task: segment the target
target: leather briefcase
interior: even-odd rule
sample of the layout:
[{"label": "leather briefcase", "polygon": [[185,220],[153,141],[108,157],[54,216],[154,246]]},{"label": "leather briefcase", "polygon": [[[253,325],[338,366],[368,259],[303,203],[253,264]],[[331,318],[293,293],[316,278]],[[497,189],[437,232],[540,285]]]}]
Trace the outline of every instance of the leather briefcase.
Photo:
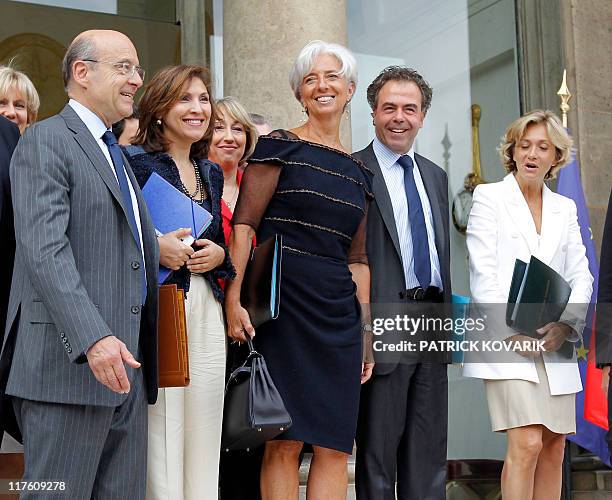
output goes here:
[{"label": "leather briefcase", "polygon": [[158,350],[158,359],[159,387],[184,387],[190,384],[186,323],[184,291],[173,284],[159,286]]},{"label": "leather briefcase", "polygon": [[263,356],[255,350],[251,339],[247,337],[247,342],[250,352],[243,365],[236,369],[230,376],[226,386],[223,417],[222,450],[227,451],[253,449],[282,433],[290,427],[292,423],[291,418],[285,407],[281,396],[275,386],[269,373]]}]

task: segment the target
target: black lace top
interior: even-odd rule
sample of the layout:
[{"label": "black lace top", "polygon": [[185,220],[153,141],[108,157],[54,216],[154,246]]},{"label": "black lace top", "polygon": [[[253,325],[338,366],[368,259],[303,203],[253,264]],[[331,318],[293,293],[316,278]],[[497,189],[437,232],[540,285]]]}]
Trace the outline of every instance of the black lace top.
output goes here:
[{"label": "black lace top", "polygon": [[[262,219],[273,221],[283,235],[290,248],[304,253],[343,259],[347,257],[348,263],[368,263],[366,249],[367,206],[371,197],[371,173],[362,163],[343,152],[321,145],[301,140],[293,133],[283,130],[276,130],[267,136],[261,137],[245,171],[237,205],[231,223],[249,225],[257,231]],[[319,200],[308,213],[301,213],[300,207],[308,206],[311,199]],[[321,236],[330,233],[338,237],[331,240]],[[312,234],[312,238],[303,238],[305,231]],[[281,173],[288,168],[291,172],[282,177]],[[341,219],[328,220],[335,214]],[[355,220],[360,221],[355,230],[353,226]],[[299,236],[292,237],[294,231],[299,231]],[[343,210],[332,210],[333,207],[343,207]],[[338,245],[330,245],[333,240]],[[294,239],[300,239],[299,245]]]}]

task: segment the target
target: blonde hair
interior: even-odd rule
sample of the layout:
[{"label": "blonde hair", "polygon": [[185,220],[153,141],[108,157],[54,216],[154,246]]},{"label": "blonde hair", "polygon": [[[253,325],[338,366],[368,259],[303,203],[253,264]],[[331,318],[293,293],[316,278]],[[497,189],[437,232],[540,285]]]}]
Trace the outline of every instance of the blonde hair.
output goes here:
[{"label": "blonde hair", "polygon": [[545,178],[548,179],[554,178],[559,170],[571,160],[573,142],[559,118],[552,112],[548,110],[534,110],[525,114],[510,124],[507,128],[498,149],[502,163],[506,171],[510,173],[515,172],[517,168],[513,158],[515,145],[523,138],[528,126],[538,124],[545,124],[549,138],[556,150],[556,164],[551,167]]},{"label": "blonde hair", "polygon": [[216,101],[216,119],[220,119],[220,115],[235,120],[244,126],[247,138],[244,153],[239,163],[240,165],[247,160],[254,152],[258,137],[258,132],[249,114],[242,104],[235,97],[227,96]]},{"label": "blonde hair", "polygon": [[16,70],[9,66],[0,66],[0,95],[6,95],[11,87],[13,87],[24,96],[26,102],[27,114],[27,123],[28,125],[36,121],[40,104],[39,96],[32,82],[25,73]]}]

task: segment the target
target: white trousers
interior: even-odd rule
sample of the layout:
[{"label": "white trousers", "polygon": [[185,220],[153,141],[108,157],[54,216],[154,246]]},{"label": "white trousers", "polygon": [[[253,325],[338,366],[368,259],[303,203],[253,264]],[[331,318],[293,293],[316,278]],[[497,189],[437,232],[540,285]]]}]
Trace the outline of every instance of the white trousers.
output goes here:
[{"label": "white trousers", "polygon": [[192,275],[186,302],[186,309],[190,382],[189,387],[160,389],[156,404],[148,408],[148,449],[147,500],[216,500],[218,496],[218,477],[223,405],[226,350],[225,330],[221,305],[215,300],[210,285],[202,276]]}]

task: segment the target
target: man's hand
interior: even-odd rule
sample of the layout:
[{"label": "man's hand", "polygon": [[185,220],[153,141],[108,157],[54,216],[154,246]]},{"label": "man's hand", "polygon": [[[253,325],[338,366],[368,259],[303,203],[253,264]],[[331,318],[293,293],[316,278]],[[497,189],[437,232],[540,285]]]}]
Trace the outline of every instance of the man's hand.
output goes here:
[{"label": "man's hand", "polygon": [[179,229],[158,237],[158,241],[160,250],[160,264],[172,270],[177,270],[185,264],[194,251],[191,247],[183,243],[182,239],[191,235],[191,229]]},{"label": "man's hand", "polygon": [[133,368],[139,368],[141,365],[128,350],[125,344],[114,336],[108,336],[103,338],[91,346],[86,354],[89,365],[97,380],[104,385],[115,392],[122,394],[130,392],[130,385],[124,365],[124,362]]},{"label": "man's hand", "polygon": [[542,336],[542,340],[544,340],[544,349],[548,352],[553,352],[558,350],[573,331],[569,325],[561,322],[551,322],[536,330],[537,333]]},{"label": "man's hand", "polygon": [[602,390],[604,393],[606,398],[608,398],[609,390],[610,367],[609,365],[602,368],[602,379],[601,386]]},{"label": "man's hand", "polygon": [[191,273],[204,273],[213,269],[221,265],[225,259],[225,253],[224,249],[212,241],[207,239],[199,239],[194,242],[196,246],[201,247],[201,249],[192,254],[187,262],[187,267]]}]

